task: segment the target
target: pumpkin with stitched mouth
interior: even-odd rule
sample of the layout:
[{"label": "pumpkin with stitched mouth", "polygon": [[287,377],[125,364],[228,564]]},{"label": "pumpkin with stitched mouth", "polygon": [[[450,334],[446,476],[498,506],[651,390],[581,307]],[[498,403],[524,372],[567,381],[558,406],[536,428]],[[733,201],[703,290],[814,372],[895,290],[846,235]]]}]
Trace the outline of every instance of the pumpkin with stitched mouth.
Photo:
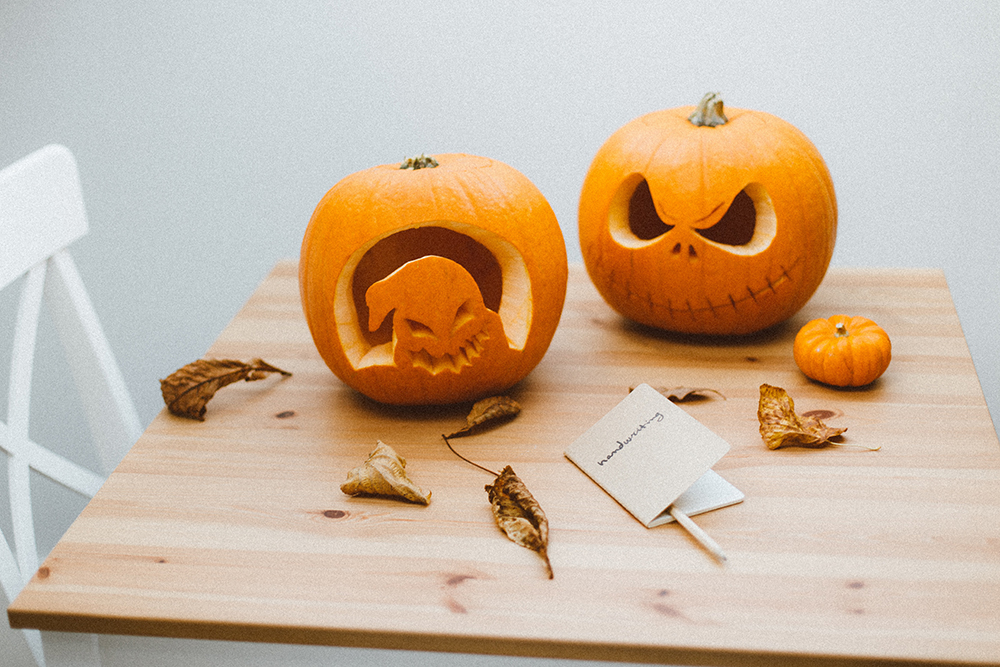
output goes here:
[{"label": "pumpkin with stitched mouth", "polygon": [[683,107],[650,113],[625,124],[601,146],[585,178],[579,202],[579,231],[582,254],[590,278],[606,302],[624,316],[641,324],[682,333],[725,335],[754,333],[789,318],[807,302],[823,279],[833,253],[837,224],[837,207],[831,175],[817,149],[805,135],[789,123],[764,112],[725,108],[716,94],[708,94],[697,107]]},{"label": "pumpkin with stitched mouth", "polygon": [[540,191],[522,173],[499,161],[465,154],[445,154],[374,167],[349,175],[329,190],[315,210],[303,238],[299,270],[300,293],[304,314],[316,347],[329,368],[345,383],[376,401],[391,404],[444,404],[473,400],[507,389],[525,377],[543,357],[557,328],[566,294],[567,262],[565,245],[556,217]]}]

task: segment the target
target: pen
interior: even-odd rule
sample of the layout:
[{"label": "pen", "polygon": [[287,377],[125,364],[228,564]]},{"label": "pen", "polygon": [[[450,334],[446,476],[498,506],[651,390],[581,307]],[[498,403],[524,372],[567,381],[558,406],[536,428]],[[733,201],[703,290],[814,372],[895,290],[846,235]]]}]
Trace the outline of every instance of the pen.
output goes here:
[{"label": "pen", "polygon": [[671,505],[668,511],[674,519],[714,556],[721,562],[725,562],[727,557],[719,545],[687,515],[682,511]]}]

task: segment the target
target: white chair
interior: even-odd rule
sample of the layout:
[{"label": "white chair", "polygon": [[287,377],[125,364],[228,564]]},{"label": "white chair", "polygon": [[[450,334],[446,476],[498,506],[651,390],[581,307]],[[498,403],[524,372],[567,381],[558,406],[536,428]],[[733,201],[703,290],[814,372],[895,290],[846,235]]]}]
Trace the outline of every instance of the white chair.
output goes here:
[{"label": "white chair", "polygon": [[[20,281],[20,298],[13,327],[6,422],[0,421],[0,447],[7,456],[10,519],[13,529],[12,542],[0,531],[0,587],[11,602],[39,567],[35,520],[46,517],[33,517],[30,485],[31,469],[87,497],[92,496],[142,432],[141,423],[67,247],[89,231],[76,163],[68,148],[51,144],[0,171],[0,291]],[[83,406],[103,471],[99,475],[29,440],[29,414],[36,335],[43,300],[55,326]],[[40,666],[45,664],[40,633],[24,630],[33,657]]]}]

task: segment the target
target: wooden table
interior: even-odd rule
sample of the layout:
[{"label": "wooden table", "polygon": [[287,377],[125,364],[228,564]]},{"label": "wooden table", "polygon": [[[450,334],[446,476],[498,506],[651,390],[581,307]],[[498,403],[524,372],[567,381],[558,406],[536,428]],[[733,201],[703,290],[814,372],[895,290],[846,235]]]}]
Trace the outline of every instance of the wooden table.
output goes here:
[{"label": "wooden table", "polygon": [[[626,661],[713,664],[869,664],[878,660],[1000,665],[1000,448],[943,274],[939,270],[832,270],[806,309],[774,331],[739,340],[709,341],[653,332],[625,322],[600,300],[581,267],[573,267],[561,326],[545,359],[511,394],[524,406],[519,418],[490,432],[452,442],[462,454],[496,470],[510,463],[548,513],[554,580],[547,580],[537,555],[506,540],[494,523],[483,486],[493,478],[449,453],[440,436],[462,424],[469,405],[424,409],[382,407],[347,390],[321,363],[300,313],[295,262],[280,262],[205,356],[249,359],[257,355],[295,375],[226,387],[210,402],[204,423],[159,415],[8,610],[12,626],[63,632],[221,639]],[[742,504],[698,516],[698,522],[729,554],[721,566],[676,524],[646,530],[565,458],[563,449],[639,384],[710,387],[726,396],[684,403],[683,408],[733,445],[714,469],[747,494]],[[886,374],[869,389],[840,391],[810,382],[795,368],[790,341],[804,321],[841,312],[875,318],[893,337],[893,362]],[[763,382],[787,388],[800,412],[825,411],[830,426],[847,426],[846,442],[882,448],[876,452],[846,447],[766,450],[757,429],[758,386]],[[405,456],[412,479],[434,493],[429,507],[344,496],[338,489],[348,470],[364,460],[379,438]]]}]

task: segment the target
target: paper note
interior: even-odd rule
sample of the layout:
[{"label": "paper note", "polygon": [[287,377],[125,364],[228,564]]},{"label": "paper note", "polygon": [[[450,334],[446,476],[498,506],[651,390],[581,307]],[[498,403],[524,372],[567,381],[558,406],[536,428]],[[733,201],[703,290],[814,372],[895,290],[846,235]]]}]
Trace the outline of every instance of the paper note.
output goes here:
[{"label": "paper note", "polygon": [[[652,527],[673,520],[665,511],[675,501],[688,516],[741,501],[744,495],[710,469],[730,448],[728,443],[653,388],[642,384],[566,449],[564,454],[645,526]],[[690,490],[683,508],[680,503],[681,497]]]}]

